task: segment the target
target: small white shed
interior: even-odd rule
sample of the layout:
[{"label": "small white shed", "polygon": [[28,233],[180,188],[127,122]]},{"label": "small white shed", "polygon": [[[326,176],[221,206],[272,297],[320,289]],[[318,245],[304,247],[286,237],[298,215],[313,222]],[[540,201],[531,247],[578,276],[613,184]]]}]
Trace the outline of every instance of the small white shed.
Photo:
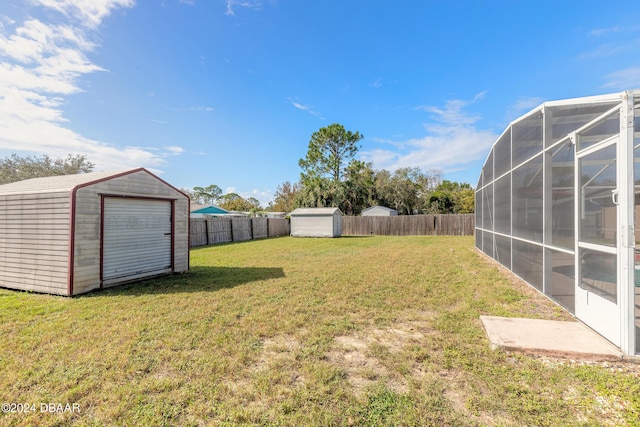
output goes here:
[{"label": "small white shed", "polygon": [[397,210],[382,206],[373,206],[363,210],[361,214],[363,216],[397,216],[398,214]]},{"label": "small white shed", "polygon": [[342,212],[337,208],[298,208],[291,212],[290,216],[291,236],[298,237],[340,237],[342,232]]},{"label": "small white shed", "polygon": [[156,275],[183,272],[189,269],[189,200],[188,196],[143,168],[129,170],[80,174],[31,179],[0,186],[0,287],[71,296]]}]

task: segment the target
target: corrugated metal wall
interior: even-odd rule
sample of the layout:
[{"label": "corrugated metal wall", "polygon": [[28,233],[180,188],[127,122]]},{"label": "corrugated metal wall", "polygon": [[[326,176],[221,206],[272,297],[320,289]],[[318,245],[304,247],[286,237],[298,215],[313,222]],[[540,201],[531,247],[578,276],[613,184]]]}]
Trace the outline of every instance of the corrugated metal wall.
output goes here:
[{"label": "corrugated metal wall", "polygon": [[161,273],[171,268],[172,213],[170,201],[127,198],[106,197],[104,201],[103,260],[103,284],[110,284],[141,277]]},{"label": "corrugated metal wall", "polygon": [[63,295],[67,292],[69,230],[69,192],[55,192],[57,193],[0,195],[0,286],[10,288]]}]

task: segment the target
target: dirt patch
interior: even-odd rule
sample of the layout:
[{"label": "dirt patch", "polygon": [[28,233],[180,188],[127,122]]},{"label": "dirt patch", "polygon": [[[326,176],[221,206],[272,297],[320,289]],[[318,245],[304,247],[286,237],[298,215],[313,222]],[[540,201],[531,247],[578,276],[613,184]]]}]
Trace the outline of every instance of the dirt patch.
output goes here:
[{"label": "dirt patch", "polygon": [[281,335],[270,338],[264,339],[263,344],[263,350],[259,359],[253,367],[253,372],[257,372],[266,369],[271,366],[287,367],[291,374],[290,378],[289,385],[293,387],[299,386],[304,383],[304,378],[296,367],[297,366],[296,357],[301,348],[301,344],[296,337],[288,335]]},{"label": "dirt patch", "polygon": [[[391,389],[401,393],[406,393],[409,389],[409,382],[413,379],[422,380],[426,374],[417,361],[397,360],[396,356],[404,347],[412,345],[423,345],[427,336],[435,332],[430,326],[430,316],[417,320],[400,320],[385,328],[372,328],[356,332],[351,335],[339,336],[335,338],[335,344],[326,356],[328,361],[340,367],[345,372],[349,383],[357,394],[361,394],[368,387],[383,379]],[[397,364],[410,365],[403,376],[398,373]]]}]

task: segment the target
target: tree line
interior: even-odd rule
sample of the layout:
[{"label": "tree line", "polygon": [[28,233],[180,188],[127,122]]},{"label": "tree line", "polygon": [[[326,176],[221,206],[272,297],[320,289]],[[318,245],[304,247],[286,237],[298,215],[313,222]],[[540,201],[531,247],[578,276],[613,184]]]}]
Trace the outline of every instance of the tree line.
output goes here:
[{"label": "tree line", "polygon": [[86,155],[73,155],[69,154],[66,158],[61,158],[53,159],[46,155],[40,157],[34,156],[26,156],[24,157],[13,154],[5,158],[0,159],[0,184],[6,184],[32,178],[66,175],[82,173],[87,173],[93,171],[94,164],[88,161]]},{"label": "tree line", "polygon": [[[347,131],[341,124],[332,124],[313,133],[310,139],[306,156],[298,162],[301,169],[300,180],[294,183],[287,181],[278,186],[273,201],[265,209],[269,211],[288,212],[300,207],[338,207],[345,215],[358,215],[366,208],[377,205],[387,206],[403,214],[474,213],[475,193],[469,184],[443,180],[441,170],[432,169],[425,172],[416,167],[400,168],[392,172],[385,170],[375,170],[372,164],[355,159],[360,147],[358,143],[364,136],[358,132]],[[234,193],[224,195],[217,185],[213,184],[206,187],[195,187],[189,193],[193,201],[203,204],[213,204],[229,210],[256,212],[264,209],[255,198],[245,199]]]},{"label": "tree line", "polygon": [[[394,171],[375,170],[372,164],[355,159],[360,147],[357,143],[364,137],[360,133],[346,130],[342,125],[334,123],[313,133],[310,139],[306,156],[297,163],[301,167],[300,180],[294,183],[287,181],[278,186],[274,199],[265,210],[288,212],[300,207],[338,207],[345,215],[358,215],[366,208],[378,205],[392,208],[403,214],[474,213],[475,192],[469,184],[443,180],[441,171],[437,169],[424,171],[416,167],[400,168]],[[53,159],[45,155],[41,157],[21,157],[15,154],[0,160],[0,185],[29,178],[91,172],[95,166],[83,155],[69,155],[65,158]],[[216,205],[226,210],[256,213],[264,209],[258,200],[252,197],[246,199],[235,193],[224,194],[219,186],[211,184],[205,187],[181,190],[188,194],[193,202],[205,205]]]},{"label": "tree line", "polygon": [[180,190],[188,194],[193,202],[204,205],[214,205],[230,211],[255,212],[262,210],[260,203],[257,199],[250,197],[246,199],[233,192],[224,194],[219,186],[212,184],[206,187],[195,187],[191,190],[187,189]]},{"label": "tree line", "polygon": [[400,168],[392,172],[385,170],[375,170],[372,164],[354,159],[359,149],[358,142],[364,137],[358,132],[347,131],[341,124],[333,124],[316,132],[311,136],[306,157],[298,161],[301,168],[300,181],[296,183],[286,182],[277,187],[274,201],[269,206],[270,210],[288,212],[299,207],[337,207],[346,215],[357,215],[370,206],[381,205],[395,209],[401,214],[473,213],[475,199],[473,190],[469,184],[442,180],[442,171],[434,169],[425,172],[416,167]]}]

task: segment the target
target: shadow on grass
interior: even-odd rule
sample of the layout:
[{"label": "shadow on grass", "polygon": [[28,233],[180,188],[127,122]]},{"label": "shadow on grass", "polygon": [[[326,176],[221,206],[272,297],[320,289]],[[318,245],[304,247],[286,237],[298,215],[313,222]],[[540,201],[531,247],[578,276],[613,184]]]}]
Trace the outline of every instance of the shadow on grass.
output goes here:
[{"label": "shadow on grass", "polygon": [[212,292],[254,282],[285,277],[284,270],[280,267],[193,267],[188,273],[162,276],[124,284],[88,293],[77,297],[116,296],[129,295],[134,296],[152,294],[168,294],[198,292]]}]

